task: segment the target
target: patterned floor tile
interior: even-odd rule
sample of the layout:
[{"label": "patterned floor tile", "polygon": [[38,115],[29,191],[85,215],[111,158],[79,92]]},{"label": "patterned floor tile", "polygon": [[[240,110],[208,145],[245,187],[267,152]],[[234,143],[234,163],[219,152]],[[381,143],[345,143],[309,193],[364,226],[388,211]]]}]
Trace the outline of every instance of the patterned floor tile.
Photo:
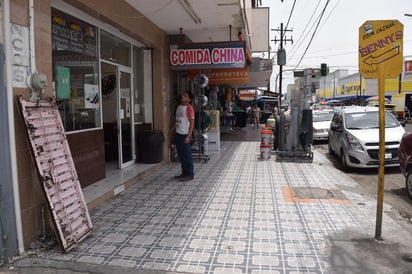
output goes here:
[{"label": "patterned floor tile", "polygon": [[337,185],[357,186],[355,182],[336,169],[325,169],[324,164],[328,161],[315,151],[314,163],[279,162],[272,160],[259,160],[259,142],[223,142],[221,153],[211,155],[209,162],[195,161],[195,179],[189,183],[178,182],[171,179],[181,167],[176,163],[168,164],[154,174],[145,178],[108,202],[95,209],[91,215],[95,231],[76,248],[64,256],[56,250],[48,252],[47,257],[55,259],[136,268],[193,273],[257,273],[261,274],[292,273],[325,273],[326,265],[325,253],[329,234],[357,226],[374,223],[375,203],[364,202],[366,198],[347,191],[343,193],[348,200],[355,201],[350,204],[307,203],[297,200],[290,202],[284,196],[284,187],[314,187],[333,188]]}]

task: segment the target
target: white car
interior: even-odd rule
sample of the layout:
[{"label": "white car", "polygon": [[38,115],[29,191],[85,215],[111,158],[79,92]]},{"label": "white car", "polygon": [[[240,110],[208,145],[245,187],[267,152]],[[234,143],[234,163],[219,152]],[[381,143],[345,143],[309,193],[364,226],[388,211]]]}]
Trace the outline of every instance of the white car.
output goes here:
[{"label": "white car", "polygon": [[329,110],[317,110],[313,111],[313,139],[314,141],[323,140],[327,140],[328,138],[328,132],[330,127],[331,121],[335,112],[331,109],[327,109]]},{"label": "white car", "polygon": [[[335,113],[330,126],[328,144],[328,149],[330,154],[335,154],[340,157],[343,169],[350,167],[363,168],[375,168],[379,166],[379,109],[376,107],[359,107],[353,107],[345,108],[340,111]],[[385,111],[385,167],[399,166],[398,150],[402,136],[405,132],[404,128],[394,116],[389,111]]]}]

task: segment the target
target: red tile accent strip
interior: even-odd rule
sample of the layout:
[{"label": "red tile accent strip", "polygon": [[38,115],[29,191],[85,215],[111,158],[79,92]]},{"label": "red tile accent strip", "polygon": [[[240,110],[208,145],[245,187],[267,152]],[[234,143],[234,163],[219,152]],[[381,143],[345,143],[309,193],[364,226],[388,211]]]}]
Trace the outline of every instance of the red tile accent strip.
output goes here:
[{"label": "red tile accent strip", "polygon": [[298,198],[294,192],[292,187],[290,186],[282,186],[282,188],[283,196],[286,202],[301,203],[319,203],[340,204],[350,204],[351,202],[350,200],[344,199],[312,199],[308,198],[306,199]]}]

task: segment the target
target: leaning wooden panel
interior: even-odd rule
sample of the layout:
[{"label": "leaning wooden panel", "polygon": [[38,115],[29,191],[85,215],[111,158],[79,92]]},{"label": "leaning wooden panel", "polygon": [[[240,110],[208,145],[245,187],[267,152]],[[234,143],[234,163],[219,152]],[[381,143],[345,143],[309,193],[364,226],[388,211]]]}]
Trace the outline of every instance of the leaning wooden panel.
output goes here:
[{"label": "leaning wooden panel", "polygon": [[32,103],[20,98],[20,105],[30,141],[36,165],[40,175],[42,184],[54,221],[55,226],[63,251],[67,252],[92,232],[92,225],[89,213],[84,198],[64,129],[58,109],[54,102],[46,102]]}]

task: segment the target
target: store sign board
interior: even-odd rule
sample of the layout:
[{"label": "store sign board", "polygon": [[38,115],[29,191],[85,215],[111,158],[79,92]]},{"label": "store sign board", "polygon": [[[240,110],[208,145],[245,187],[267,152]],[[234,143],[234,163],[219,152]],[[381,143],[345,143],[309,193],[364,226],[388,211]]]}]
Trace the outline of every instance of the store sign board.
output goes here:
[{"label": "store sign board", "polygon": [[240,68],[238,69],[217,69],[211,70],[210,74],[206,74],[209,78],[209,85],[214,85],[236,83],[248,83],[250,80],[249,68]]},{"label": "store sign board", "polygon": [[250,83],[250,75],[249,68],[247,67],[245,68],[222,69],[214,69],[202,71],[200,70],[189,70],[189,76],[192,80],[195,75],[201,73],[205,74],[208,78],[208,85],[216,85],[236,83]]},{"label": "store sign board", "polygon": [[10,24],[11,48],[12,84],[13,87],[20,88],[26,88],[27,86],[26,80],[31,70],[30,61],[30,57],[29,28],[15,24]]},{"label": "store sign board", "polygon": [[185,44],[181,45],[172,45],[170,51],[170,61],[171,69],[176,70],[205,69],[228,68],[244,68],[246,65],[246,60],[247,58],[245,50],[245,41],[237,41],[235,42],[202,43]]},{"label": "store sign board", "polygon": [[97,40],[97,35],[95,27],[69,15],[62,12],[56,9],[52,9],[51,24],[52,22],[52,43],[53,49],[58,50],[65,50],[91,56],[96,56]]},{"label": "store sign board", "polygon": [[407,73],[412,73],[412,60],[405,60],[404,65],[404,72]]},{"label": "store sign board", "polygon": [[405,82],[412,82],[412,61],[411,56],[404,56],[404,62],[403,66],[402,81]]},{"label": "store sign board", "polygon": [[359,29],[359,50],[358,54],[359,58],[359,70],[363,77],[368,78],[378,78],[379,70],[382,70],[380,74],[386,78],[390,78],[398,76],[402,73],[403,59],[403,25],[397,20],[378,20],[374,21],[366,21]]}]

